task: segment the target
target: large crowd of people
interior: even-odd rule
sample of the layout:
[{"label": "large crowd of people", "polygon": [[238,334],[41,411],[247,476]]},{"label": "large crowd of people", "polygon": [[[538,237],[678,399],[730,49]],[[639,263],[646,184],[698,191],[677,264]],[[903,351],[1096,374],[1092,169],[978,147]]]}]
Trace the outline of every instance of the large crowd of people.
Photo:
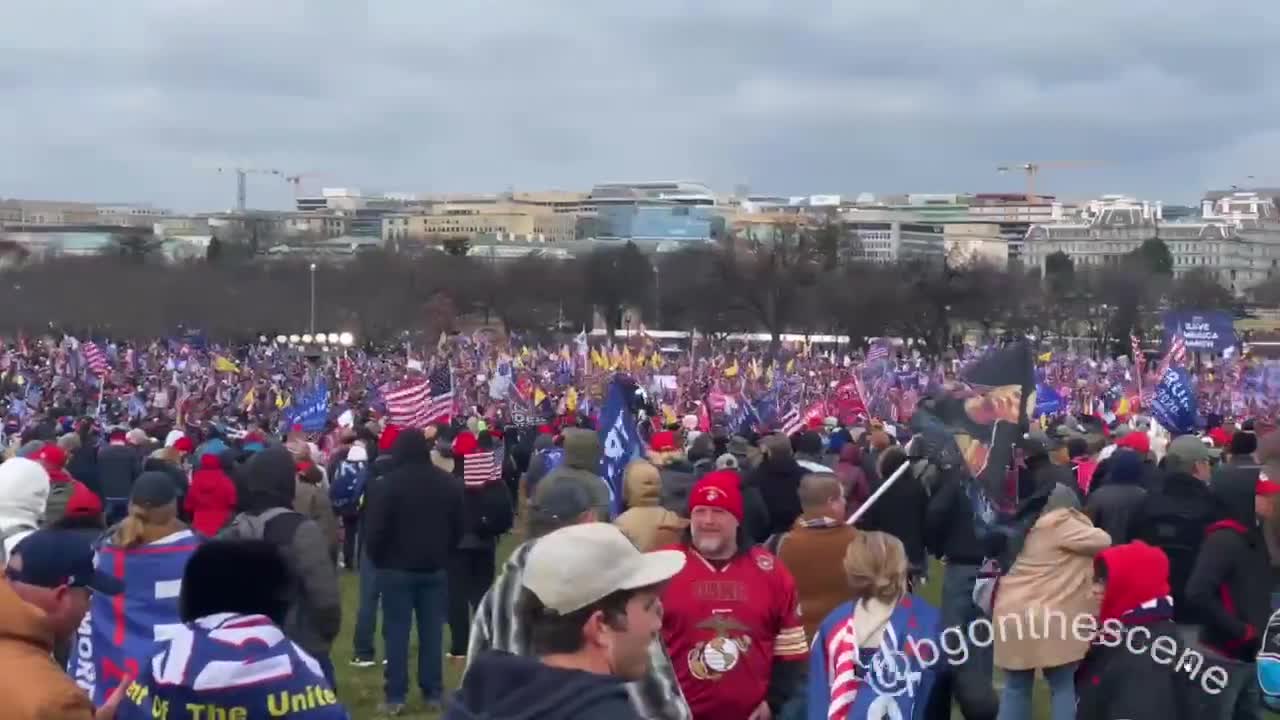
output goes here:
[{"label": "large crowd of people", "polygon": [[[110,369],[98,383],[97,413],[88,412],[92,383],[58,381],[75,356],[33,352],[42,362],[4,376],[10,404],[6,458],[0,465],[0,655],[15,661],[0,683],[13,718],[348,717],[334,663],[384,675],[381,715],[396,716],[423,708],[451,718],[644,718],[712,720],[915,718],[1032,719],[1037,676],[1045,678],[1051,719],[1255,718],[1280,697],[1268,669],[1280,674],[1280,633],[1269,632],[1280,563],[1280,436],[1263,413],[1239,422],[1209,411],[1207,428],[1173,437],[1142,414],[1090,413],[1078,405],[1044,419],[1017,441],[1016,506],[997,525],[982,519],[972,475],[933,456],[896,411],[884,420],[795,412],[772,423],[723,401],[684,418],[659,409],[623,470],[618,498],[601,468],[615,448],[600,433],[599,396],[572,393],[532,422],[458,400],[430,422],[408,427],[372,403],[327,406],[318,429],[288,423],[287,381],[250,377],[232,393],[211,362],[194,373],[209,384],[170,403],[187,386],[158,345],[119,364],[135,393],[116,394],[102,411]],[[713,366],[717,381],[755,373],[747,360]],[[356,607],[344,608],[338,580],[345,571],[358,586]],[[352,648],[334,646],[345,612],[355,618]],[[354,372],[337,360],[327,370],[335,383],[357,384]],[[240,409],[238,423],[214,421],[227,401]],[[449,663],[464,674],[459,689],[445,686]],[[517,547],[499,559],[500,542],[511,534]],[[47,397],[33,398],[25,383],[46,387]],[[939,583],[937,607],[921,591]]]}]

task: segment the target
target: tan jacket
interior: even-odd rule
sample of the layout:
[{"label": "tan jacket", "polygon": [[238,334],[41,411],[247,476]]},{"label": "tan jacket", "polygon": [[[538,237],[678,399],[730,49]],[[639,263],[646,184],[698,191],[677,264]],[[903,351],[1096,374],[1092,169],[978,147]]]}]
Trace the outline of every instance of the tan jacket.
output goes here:
[{"label": "tan jacket", "polygon": [[624,471],[624,495],[628,509],[614,520],[614,524],[644,553],[678,543],[688,522],[675,513],[660,507],[661,483],[658,469],[647,460],[638,459],[631,462]]},{"label": "tan jacket", "polygon": [[75,685],[71,677],[52,660],[53,636],[43,611],[24,602],[4,580],[0,580],[0,667],[6,668],[6,672],[0,673],[0,696],[4,703],[3,717],[9,720],[91,720],[94,712],[87,694]]},{"label": "tan jacket", "polygon": [[1001,578],[996,590],[992,621],[995,631],[995,666],[1008,671],[1055,667],[1082,659],[1088,648],[1088,621],[1081,619],[1081,640],[1072,628],[1077,619],[1098,614],[1099,602],[1092,593],[1093,557],[1112,543],[1106,531],[1094,527],[1086,515],[1076,509],[1062,508],[1043,513],[1032,528],[1021,551],[1008,574]]},{"label": "tan jacket", "polygon": [[798,521],[796,526],[782,537],[777,550],[779,559],[793,575],[807,639],[812,641],[824,619],[836,608],[852,599],[848,581],[841,569],[846,550],[859,531],[841,522],[831,527],[803,527]]},{"label": "tan jacket", "polygon": [[328,495],[322,486],[315,485],[297,480],[294,501],[294,510],[315,521],[323,533],[331,548],[336,548],[338,541],[338,522]]}]

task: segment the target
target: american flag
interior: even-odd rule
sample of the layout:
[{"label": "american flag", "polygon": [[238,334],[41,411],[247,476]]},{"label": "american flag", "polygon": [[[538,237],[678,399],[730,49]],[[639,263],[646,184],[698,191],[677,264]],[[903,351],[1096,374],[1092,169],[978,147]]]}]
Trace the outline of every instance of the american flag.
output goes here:
[{"label": "american flag", "polygon": [[1185,365],[1187,356],[1186,349],[1185,340],[1182,333],[1178,333],[1172,338],[1168,355],[1172,362],[1181,365]]},{"label": "american flag", "polygon": [[478,488],[499,479],[501,466],[498,460],[496,451],[481,450],[464,456],[463,461],[463,473],[464,485],[468,488]]},{"label": "american flag", "polygon": [[788,437],[798,432],[804,428],[804,418],[798,407],[793,404],[789,410],[780,418],[779,422],[780,432],[784,435]]},{"label": "american flag", "polygon": [[875,340],[866,355],[866,363],[871,364],[889,359],[890,353],[888,343],[883,340]]},{"label": "american flag", "polygon": [[397,385],[384,386],[382,390],[390,422],[403,427],[420,428],[437,421],[446,420],[452,415],[453,399],[452,370],[447,366],[439,366],[426,378],[408,379]]},{"label": "american flag", "polygon": [[82,345],[82,351],[90,371],[98,375],[104,375],[108,373],[110,369],[110,365],[106,354],[93,342],[87,342]]}]

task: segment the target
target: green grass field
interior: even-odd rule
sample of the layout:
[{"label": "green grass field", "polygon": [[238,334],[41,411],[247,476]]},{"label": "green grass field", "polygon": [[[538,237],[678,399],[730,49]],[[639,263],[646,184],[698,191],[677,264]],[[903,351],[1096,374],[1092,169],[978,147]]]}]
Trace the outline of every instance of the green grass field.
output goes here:
[{"label": "green grass field", "polygon": [[[331,655],[336,667],[339,689],[339,696],[355,720],[370,720],[379,717],[377,709],[383,697],[383,669],[381,665],[368,668],[353,668],[348,664],[352,655],[352,634],[358,602],[358,575],[341,570],[340,580],[343,597],[344,619],[342,630],[335,644]],[[416,657],[416,634],[411,634],[410,698],[405,717],[420,720],[439,718],[437,714],[426,712],[419,697],[413,696],[416,690],[415,669],[412,658]],[[1034,705],[1034,720],[1048,720],[1048,686],[1038,679],[1035,690]],[[932,581],[923,590],[922,595],[936,606],[941,590],[942,567],[935,562],[931,570]],[[447,689],[456,688],[460,680],[460,667],[453,667],[445,662],[445,680]],[[500,565],[517,544],[513,536],[508,536],[499,548],[498,561]],[[382,657],[380,628],[375,638],[379,661]],[[444,630],[444,646],[448,648],[448,629],[447,624]],[[961,718],[959,712],[953,712],[953,718]]]}]

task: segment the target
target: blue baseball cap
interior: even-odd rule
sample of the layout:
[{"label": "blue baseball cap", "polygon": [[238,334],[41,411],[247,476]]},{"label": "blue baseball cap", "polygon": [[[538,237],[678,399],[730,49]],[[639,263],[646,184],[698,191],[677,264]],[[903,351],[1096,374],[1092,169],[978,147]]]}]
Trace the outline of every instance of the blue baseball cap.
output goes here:
[{"label": "blue baseball cap", "polygon": [[118,595],[125,589],[122,580],[96,570],[94,566],[94,552],[89,541],[79,534],[71,531],[42,529],[33,532],[17,543],[4,574],[9,580],[39,587],[54,588],[64,585],[75,587],[85,587],[107,595]]}]

